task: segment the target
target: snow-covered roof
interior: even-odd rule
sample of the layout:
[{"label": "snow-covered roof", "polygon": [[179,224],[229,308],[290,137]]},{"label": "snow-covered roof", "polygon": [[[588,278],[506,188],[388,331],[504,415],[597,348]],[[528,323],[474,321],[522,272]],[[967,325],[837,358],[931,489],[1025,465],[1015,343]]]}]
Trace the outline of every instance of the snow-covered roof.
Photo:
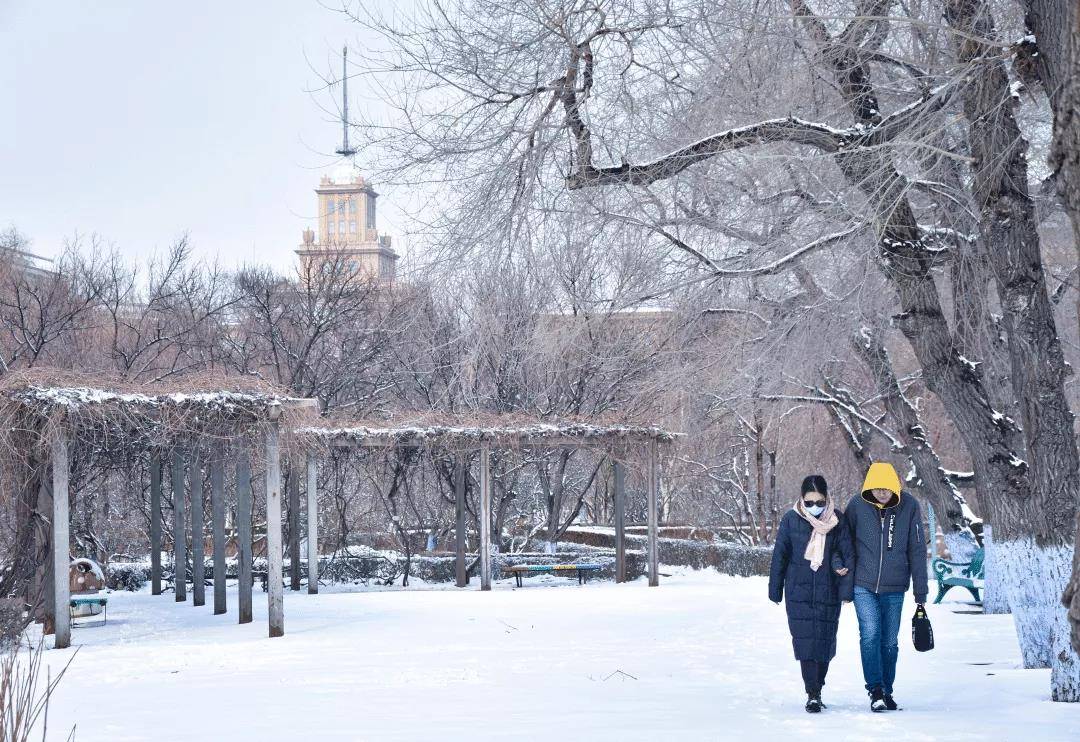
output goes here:
[{"label": "snow-covered roof", "polygon": [[294,431],[299,438],[331,446],[347,446],[370,447],[419,445],[449,447],[482,443],[493,443],[506,445],[639,443],[653,440],[663,443],[672,442],[679,434],[654,426],[576,421],[529,421],[516,417],[487,416],[471,420],[467,418],[451,421],[421,418],[397,423],[390,422],[345,424],[303,427]]}]

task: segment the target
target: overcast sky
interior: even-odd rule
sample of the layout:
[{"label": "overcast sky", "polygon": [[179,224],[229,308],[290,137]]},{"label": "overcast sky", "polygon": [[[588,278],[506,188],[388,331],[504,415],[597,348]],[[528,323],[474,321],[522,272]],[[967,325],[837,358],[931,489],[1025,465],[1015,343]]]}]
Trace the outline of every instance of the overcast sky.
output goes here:
[{"label": "overcast sky", "polygon": [[[325,109],[334,101],[321,87],[320,73],[339,70],[341,45],[371,43],[358,26],[313,0],[188,0],[182,3],[144,2],[140,0],[0,0],[0,83],[5,111],[0,120],[0,229],[13,224],[31,240],[31,250],[52,257],[73,235],[96,233],[132,258],[165,248],[186,231],[200,257],[218,257],[226,267],[257,260],[283,268],[291,264],[304,227],[316,217],[314,189],[320,173],[333,167],[341,132]],[[388,193],[380,202],[379,230],[393,233],[400,250],[403,218]],[[350,97],[356,105],[373,105],[358,83],[350,83]]]}]

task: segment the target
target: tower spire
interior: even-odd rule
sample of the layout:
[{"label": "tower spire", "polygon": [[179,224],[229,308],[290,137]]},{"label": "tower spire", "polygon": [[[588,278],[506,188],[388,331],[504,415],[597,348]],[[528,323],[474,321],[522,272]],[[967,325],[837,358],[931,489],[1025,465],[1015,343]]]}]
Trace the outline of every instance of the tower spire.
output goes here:
[{"label": "tower spire", "polygon": [[351,157],[356,154],[356,150],[350,147],[348,133],[349,133],[348,110],[347,85],[347,46],[343,46],[343,53],[342,95],[343,93],[342,112],[343,140],[342,147],[335,152],[344,157]]}]

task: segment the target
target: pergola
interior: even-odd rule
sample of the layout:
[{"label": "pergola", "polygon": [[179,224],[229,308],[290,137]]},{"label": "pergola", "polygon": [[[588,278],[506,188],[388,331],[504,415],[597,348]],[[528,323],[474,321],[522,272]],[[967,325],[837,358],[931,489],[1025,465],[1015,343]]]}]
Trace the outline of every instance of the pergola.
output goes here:
[{"label": "pergola", "polygon": [[[46,617],[55,626],[54,648],[70,647],[69,581],[70,547],[70,458],[72,446],[130,455],[150,453],[150,534],[152,594],[162,594],[163,470],[167,472],[173,498],[173,558],[176,602],[186,602],[187,534],[192,535],[193,605],[205,605],[202,453],[208,452],[213,551],[214,614],[225,613],[225,466],[228,455],[234,460],[239,550],[238,622],[252,622],[252,455],[260,453],[265,476],[268,621],[270,638],[284,635],[281,463],[282,435],[287,436],[293,462],[306,454],[308,592],[318,593],[317,467],[319,453],[331,448],[386,449],[421,447],[453,456],[456,511],[456,585],[466,586],[466,481],[468,456],[479,453],[480,525],[479,559],[482,591],[491,589],[491,449],[574,447],[603,450],[611,462],[613,476],[617,582],[626,581],[625,514],[625,460],[633,449],[646,454],[648,518],[648,585],[658,586],[657,515],[660,446],[672,442],[677,435],[657,427],[572,421],[543,422],[503,416],[451,419],[419,415],[406,422],[332,423],[322,418],[316,427],[318,401],[291,397],[268,387],[230,388],[227,378],[144,388],[94,379],[78,384],[72,377],[39,374],[7,379],[0,389],[0,464],[27,475],[39,488],[39,508],[49,494],[51,549],[46,571]],[[290,549],[293,589],[299,589],[299,475],[297,466],[289,480]],[[190,514],[185,505],[185,493],[191,498]]]},{"label": "pergola", "polygon": [[[277,553],[278,590],[269,592],[269,636],[282,636],[281,555],[280,430],[317,411],[317,401],[300,399],[281,394],[268,387],[234,388],[208,380],[199,383],[141,388],[92,380],[86,385],[38,374],[7,382],[0,391],[0,436],[10,465],[17,456],[26,471],[36,471],[42,492],[51,490],[51,554],[47,564],[46,619],[51,618],[55,632],[54,648],[70,647],[69,582],[69,487],[71,446],[85,445],[105,450],[150,451],[151,566],[153,595],[161,594],[162,572],[162,462],[169,461],[173,499],[175,594],[178,603],[186,600],[186,533],[192,536],[193,604],[204,605],[204,518],[200,447],[210,444],[210,495],[213,535],[214,613],[225,613],[224,489],[225,444],[230,441],[238,442],[234,450],[241,567],[239,601],[240,623],[251,622],[251,454],[247,441],[263,441],[266,478],[267,554]],[[186,469],[191,502],[190,517],[184,506]]]},{"label": "pergola", "polygon": [[[678,435],[658,427],[620,424],[605,424],[577,421],[534,421],[511,416],[449,419],[421,417],[394,423],[343,423],[298,429],[294,432],[307,450],[308,512],[313,514],[317,477],[316,451],[320,448],[342,448],[375,449],[421,447],[453,455],[456,522],[456,583],[459,588],[466,586],[465,503],[467,457],[472,453],[479,453],[480,526],[479,555],[481,590],[491,590],[491,486],[490,453],[494,446],[515,449],[566,447],[592,448],[604,450],[612,464],[616,547],[616,582],[626,581],[625,514],[625,459],[630,451],[637,449],[645,451],[647,466],[647,557],[649,586],[659,585],[657,535],[658,531],[659,447],[673,441]],[[317,524],[315,518],[308,517],[308,548],[309,592],[317,592],[317,580],[310,577],[316,563]]]}]

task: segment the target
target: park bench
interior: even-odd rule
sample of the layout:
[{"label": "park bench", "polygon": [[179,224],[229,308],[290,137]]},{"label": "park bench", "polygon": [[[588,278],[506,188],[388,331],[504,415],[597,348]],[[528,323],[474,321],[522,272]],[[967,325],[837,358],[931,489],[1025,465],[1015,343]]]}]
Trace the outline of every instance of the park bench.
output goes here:
[{"label": "park bench", "polygon": [[[102,620],[99,624],[103,625],[107,623],[107,606],[108,600],[106,595],[94,594],[92,595],[71,595],[69,601],[69,608],[72,619],[84,616],[76,612],[82,607],[100,606],[102,610]],[[97,622],[78,624],[82,626],[93,625],[98,625]],[[91,612],[89,615],[96,615]]]},{"label": "park bench", "polygon": [[952,562],[936,557],[932,560],[932,569],[938,582],[939,590],[934,603],[940,603],[947,591],[953,587],[964,587],[973,595],[976,602],[981,603],[980,591],[984,584],[984,549],[980,548],[975,553],[971,561],[964,563]]},{"label": "park bench", "polygon": [[523,587],[523,575],[531,573],[553,573],[575,572],[578,579],[579,584],[583,584],[586,580],[588,573],[597,572],[602,568],[600,564],[551,564],[549,565],[516,565],[507,567],[502,570],[515,576],[517,587]]}]

